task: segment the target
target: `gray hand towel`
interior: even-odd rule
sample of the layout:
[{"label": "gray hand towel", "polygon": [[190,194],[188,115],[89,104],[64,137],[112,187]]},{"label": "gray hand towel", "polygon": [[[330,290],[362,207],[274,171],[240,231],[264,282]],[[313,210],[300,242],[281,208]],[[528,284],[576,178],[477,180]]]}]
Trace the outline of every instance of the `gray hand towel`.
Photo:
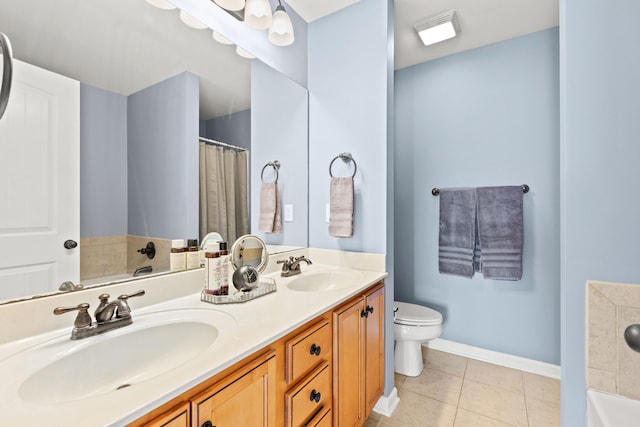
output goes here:
[{"label": "gray hand towel", "polygon": [[439,237],[439,272],[471,278],[474,274],[474,252],[476,240],[475,235],[476,201],[476,192],[474,188],[440,189],[440,214]]},{"label": "gray hand towel", "polygon": [[280,233],[282,228],[281,224],[280,203],[277,184],[277,180],[276,182],[264,182],[261,184],[260,195],[260,203],[259,222],[258,227],[259,231],[267,233]]},{"label": "gray hand towel", "polygon": [[330,207],[329,230],[329,235],[336,237],[349,238],[353,236],[354,193],[354,185],[352,177],[332,177],[330,185]]},{"label": "gray hand towel", "polygon": [[504,187],[482,187],[477,189],[477,211],[479,239],[481,248],[481,269],[485,279],[518,280],[522,279],[522,255],[524,227],[523,222],[523,192],[521,186],[508,186]]}]

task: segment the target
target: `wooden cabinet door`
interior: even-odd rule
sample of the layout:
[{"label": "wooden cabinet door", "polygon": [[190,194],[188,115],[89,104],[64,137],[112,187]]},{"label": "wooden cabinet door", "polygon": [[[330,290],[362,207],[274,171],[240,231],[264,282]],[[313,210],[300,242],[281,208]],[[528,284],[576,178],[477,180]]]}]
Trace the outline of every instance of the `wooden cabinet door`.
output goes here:
[{"label": "wooden cabinet door", "polygon": [[352,304],[334,312],[334,409],[335,425],[339,427],[349,427],[362,425],[364,418],[363,373],[363,358],[364,346],[361,337],[364,324],[362,314],[364,306],[363,299],[358,299]]},{"label": "wooden cabinet door", "polygon": [[200,427],[210,422],[213,427],[276,427],[276,361],[275,352],[270,352],[265,360],[261,357],[193,399],[192,400],[193,427]]},{"label": "wooden cabinet door", "polygon": [[368,314],[365,320],[365,350],[364,354],[365,360],[365,416],[370,414],[378,399],[382,395],[384,387],[384,287],[381,287],[365,296],[365,308]]},{"label": "wooden cabinet door", "polygon": [[184,403],[184,404],[156,418],[152,421],[144,425],[144,427],[189,427],[189,403]]}]

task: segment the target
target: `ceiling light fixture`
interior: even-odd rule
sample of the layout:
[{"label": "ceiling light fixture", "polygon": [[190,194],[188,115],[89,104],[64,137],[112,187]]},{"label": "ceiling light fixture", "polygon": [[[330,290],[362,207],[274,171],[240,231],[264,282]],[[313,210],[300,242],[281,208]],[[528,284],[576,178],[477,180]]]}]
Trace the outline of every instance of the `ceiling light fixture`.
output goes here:
[{"label": "ceiling light fixture", "polygon": [[455,10],[450,10],[439,15],[428,18],[414,24],[414,28],[420,37],[425,46],[431,45],[454,37],[460,32],[459,24]]},{"label": "ceiling light fixture", "polygon": [[226,45],[230,45],[234,43],[214,30],[212,34],[213,39],[217,41],[217,42]]},{"label": "ceiling light fixture", "polygon": [[246,0],[246,5],[244,11],[244,21],[253,28],[261,30],[268,29],[272,23],[272,14],[271,7],[268,0]]},{"label": "ceiling light fixture", "polygon": [[176,6],[166,0],[146,0],[148,3],[158,8],[165,10],[172,10],[176,8]]},{"label": "ceiling light fixture", "polygon": [[245,6],[245,0],[214,0],[215,3],[222,8],[231,11],[237,11],[242,10]]},{"label": "ceiling light fixture", "polygon": [[236,53],[240,56],[247,59],[253,59],[256,57],[253,55],[249,52],[239,46],[236,46]]},{"label": "ceiling light fixture", "polygon": [[184,24],[185,24],[190,27],[197,29],[203,29],[207,28],[207,25],[206,25],[197,19],[182,10],[180,12],[180,18]]},{"label": "ceiling light fixture", "polygon": [[288,46],[294,42],[294,37],[293,26],[290,18],[279,0],[278,1],[279,5],[277,6],[272,18],[272,24],[269,30],[269,39],[272,44],[279,46]]}]

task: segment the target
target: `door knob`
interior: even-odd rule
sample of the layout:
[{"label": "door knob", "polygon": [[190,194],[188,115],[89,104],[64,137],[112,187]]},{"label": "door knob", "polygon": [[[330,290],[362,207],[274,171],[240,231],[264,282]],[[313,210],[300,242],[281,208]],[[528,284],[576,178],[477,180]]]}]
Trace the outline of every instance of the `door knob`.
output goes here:
[{"label": "door knob", "polygon": [[67,249],[73,249],[77,247],[78,245],[79,244],[75,241],[70,239],[71,240],[66,240],[63,245]]}]

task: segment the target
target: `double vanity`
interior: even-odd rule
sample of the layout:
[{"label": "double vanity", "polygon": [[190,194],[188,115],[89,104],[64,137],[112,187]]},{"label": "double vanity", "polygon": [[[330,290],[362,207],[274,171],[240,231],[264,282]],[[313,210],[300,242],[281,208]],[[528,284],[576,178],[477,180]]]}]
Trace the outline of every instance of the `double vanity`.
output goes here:
[{"label": "double vanity", "polygon": [[200,269],[120,283],[107,288],[111,296],[132,295],[143,289],[145,294],[128,301],[133,324],[81,339],[70,340],[75,313],[54,316],[53,309],[90,303],[89,314],[98,306],[105,289],[95,288],[0,306],[0,377],[4,378],[0,398],[0,425],[116,425],[191,426],[259,425],[280,426],[317,425],[361,425],[381,395],[384,383],[384,256],[315,249],[305,249],[288,254],[313,259],[313,265],[302,265],[300,274],[281,277],[276,255],[262,274],[276,280],[277,291],[240,304],[209,304],[199,298],[205,281],[205,270]]}]

